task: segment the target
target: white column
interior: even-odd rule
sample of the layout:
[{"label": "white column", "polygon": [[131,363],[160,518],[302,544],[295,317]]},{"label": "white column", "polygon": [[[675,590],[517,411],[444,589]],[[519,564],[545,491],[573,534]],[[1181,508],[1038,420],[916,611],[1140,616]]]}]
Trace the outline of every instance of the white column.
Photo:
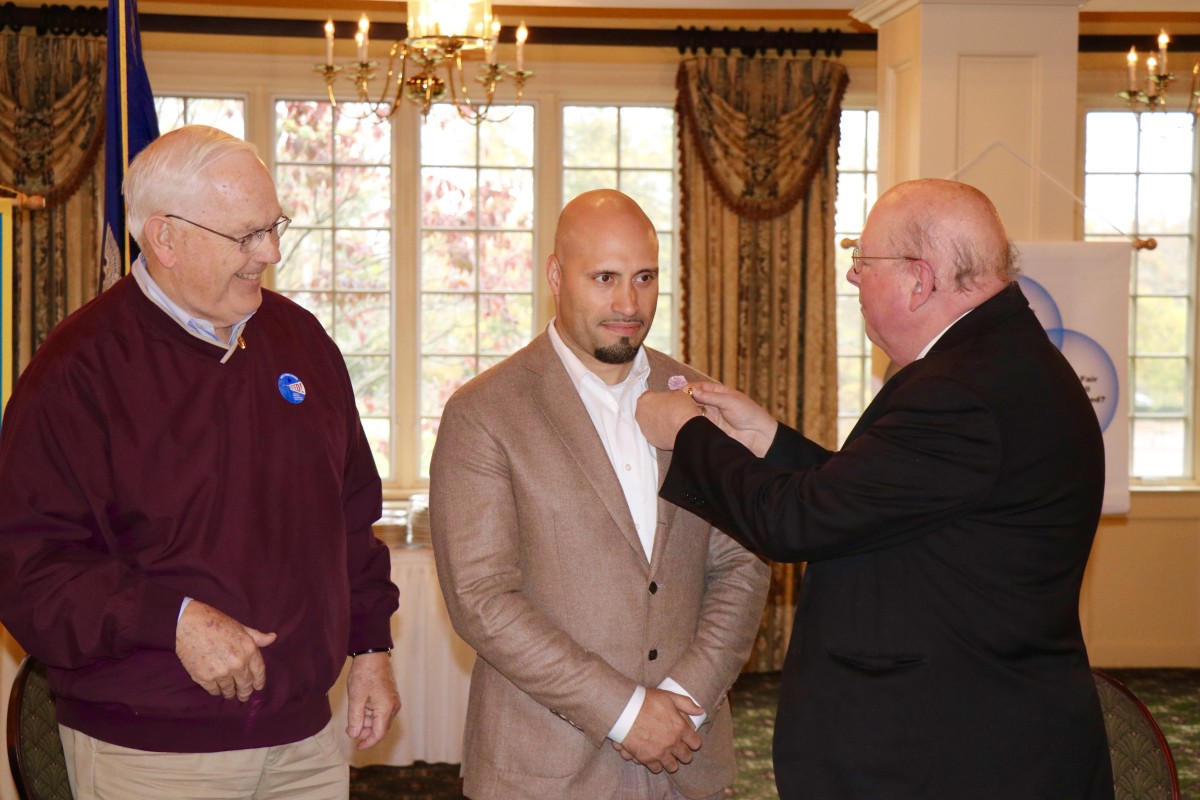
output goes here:
[{"label": "white column", "polygon": [[880,117],[880,190],[913,177],[954,178],[981,188],[996,203],[1012,240],[1073,240],[1076,204],[1067,189],[1073,191],[1076,162],[1076,109],[1079,0],[871,0],[852,11],[852,16],[878,29],[878,90]]}]

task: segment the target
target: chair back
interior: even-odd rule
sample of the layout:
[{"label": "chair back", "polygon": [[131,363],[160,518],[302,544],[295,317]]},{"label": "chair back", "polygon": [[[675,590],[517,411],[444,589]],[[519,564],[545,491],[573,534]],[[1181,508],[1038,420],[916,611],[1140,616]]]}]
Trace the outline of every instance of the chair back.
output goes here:
[{"label": "chair back", "polygon": [[47,681],[45,666],[27,655],[20,665],[9,696],[6,736],[8,755],[18,795],[22,800],[72,800],[64,753],[57,724],[53,698]]},{"label": "chair back", "polygon": [[1134,693],[1118,680],[1098,669],[1092,669],[1104,717],[1113,769],[1116,800],[1179,800],[1180,792],[1175,763],[1168,743],[1150,712]]}]

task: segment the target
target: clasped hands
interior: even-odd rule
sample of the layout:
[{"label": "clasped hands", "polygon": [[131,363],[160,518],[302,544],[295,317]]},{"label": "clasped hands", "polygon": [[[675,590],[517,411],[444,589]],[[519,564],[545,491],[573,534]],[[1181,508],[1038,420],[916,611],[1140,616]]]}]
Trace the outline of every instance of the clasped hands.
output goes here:
[{"label": "clasped hands", "polygon": [[625,760],[640,763],[654,773],[677,771],[681,765],[691,763],[694,751],[700,750],[702,741],[689,716],[701,714],[705,712],[687,696],[660,689],[648,688],[641,708],[631,728],[621,744],[611,742],[612,746]]},{"label": "clasped hands", "polygon": [[661,450],[673,450],[678,430],[700,413],[719,427],[722,431],[742,444],[761,458],[767,451],[776,434],[778,423],[771,415],[743,393],[715,382],[703,381],[686,384],[681,390],[647,391],[637,400],[636,421],[650,444]]}]

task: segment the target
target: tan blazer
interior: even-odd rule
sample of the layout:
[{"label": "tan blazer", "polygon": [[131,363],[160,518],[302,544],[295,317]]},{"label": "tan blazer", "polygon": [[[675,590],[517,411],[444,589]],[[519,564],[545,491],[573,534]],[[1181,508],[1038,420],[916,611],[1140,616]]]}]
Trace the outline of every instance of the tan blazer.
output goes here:
[{"label": "tan blazer", "polygon": [[[431,526],[439,578],[455,630],[480,654],[473,672],[464,741],[465,793],[474,800],[508,798],[601,800],[613,796],[623,762],[605,738],[637,686],[655,687],[668,675],[685,687],[708,712],[701,750],[671,778],[688,797],[708,796],[731,784],[735,773],[727,692],[750,653],[765,599],[770,572],[760,560],[698,518],[660,499],[653,557],[647,562],[619,483],[585,407],[545,332],[530,345],[460,388],[445,406],[431,463]],[[662,354],[648,350],[651,389],[664,389],[671,374],[700,375]],[[670,453],[659,452],[660,477],[666,475]]]}]

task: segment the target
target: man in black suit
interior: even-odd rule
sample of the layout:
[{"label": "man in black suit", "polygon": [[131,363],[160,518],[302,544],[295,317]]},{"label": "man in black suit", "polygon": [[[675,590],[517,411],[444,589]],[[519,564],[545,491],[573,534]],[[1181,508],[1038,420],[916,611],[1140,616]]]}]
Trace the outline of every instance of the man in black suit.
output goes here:
[{"label": "man in black suit", "polygon": [[643,394],[637,417],[651,444],[675,451],[660,495],[737,536],[767,558],[809,562],[782,679],[773,756],[781,798],[881,800],[1086,800],[1114,797],[1105,731],[1078,618],[1078,594],[1101,509],[1105,457],[1097,419],[1077,376],[1045,334],[1016,284],[1012,249],[995,208],[979,190],[951,181],[923,180],[900,184],[878,200],[870,215],[847,278],[858,287],[868,335],[900,368],[871,403],[840,451],[830,452],[773,419],[744,395],[716,384],[696,383],[688,391]]}]

